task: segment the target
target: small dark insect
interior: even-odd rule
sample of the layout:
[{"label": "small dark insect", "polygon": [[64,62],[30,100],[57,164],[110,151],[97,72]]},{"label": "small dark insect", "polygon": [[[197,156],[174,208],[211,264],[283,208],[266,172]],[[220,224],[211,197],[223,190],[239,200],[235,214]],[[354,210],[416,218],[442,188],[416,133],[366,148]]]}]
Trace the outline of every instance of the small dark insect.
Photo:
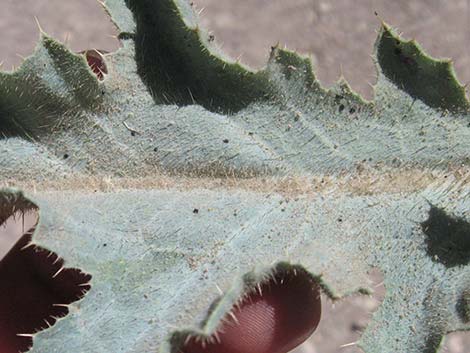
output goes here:
[{"label": "small dark insect", "polygon": [[413,68],[417,67],[417,63],[416,60],[411,57],[404,54],[403,55],[402,49],[401,49],[397,47],[394,50],[394,54],[398,56],[401,63],[411,68]]},{"label": "small dark insect", "polygon": [[411,66],[415,66],[417,64],[415,60],[413,58],[409,57],[403,55],[403,56],[400,57],[402,63],[404,63],[406,65]]}]

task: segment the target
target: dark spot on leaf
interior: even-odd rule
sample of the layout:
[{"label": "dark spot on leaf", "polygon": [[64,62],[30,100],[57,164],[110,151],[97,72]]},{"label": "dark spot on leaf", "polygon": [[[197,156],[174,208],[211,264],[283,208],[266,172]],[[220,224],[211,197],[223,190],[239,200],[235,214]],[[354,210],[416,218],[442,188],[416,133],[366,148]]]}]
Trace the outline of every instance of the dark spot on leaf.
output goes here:
[{"label": "dark spot on leaf", "polygon": [[135,37],[135,33],[123,32],[122,32],[118,34],[118,39],[121,40],[135,40],[136,36]]},{"label": "dark spot on leaf", "polygon": [[338,94],[335,95],[335,100],[338,101],[344,98],[343,97],[343,96]]},{"label": "dark spot on leaf", "polygon": [[401,62],[406,65],[415,69],[417,69],[417,65],[416,61],[412,58],[407,56],[401,56]]}]

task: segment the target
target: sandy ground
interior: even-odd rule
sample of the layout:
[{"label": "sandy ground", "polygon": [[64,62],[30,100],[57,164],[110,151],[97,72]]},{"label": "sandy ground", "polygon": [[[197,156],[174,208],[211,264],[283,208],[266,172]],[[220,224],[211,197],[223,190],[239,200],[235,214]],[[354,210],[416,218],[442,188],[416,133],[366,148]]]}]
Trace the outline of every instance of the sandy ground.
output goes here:
[{"label": "sandy ground", "polygon": [[[312,56],[316,67],[316,74],[324,85],[331,86],[342,74],[354,88],[368,98],[372,97],[372,86],[375,80],[375,70],[371,56],[380,21],[384,20],[401,30],[406,38],[416,38],[432,56],[453,58],[459,79],[464,83],[470,82],[470,53],[467,46],[470,42],[470,3],[464,0],[394,0],[335,0],[331,1],[309,0],[195,0],[195,6],[200,9],[203,26],[212,30],[218,43],[232,56],[253,67],[262,67],[266,61],[270,46],[277,43]],[[112,51],[118,47],[114,28],[96,0],[1,0],[2,8],[0,15],[0,61],[5,69],[19,65],[24,57],[31,53],[39,35],[37,21],[45,32],[66,43],[75,51],[94,48]],[[350,298],[335,304],[334,308],[328,300],[324,300],[324,315],[319,328],[309,341],[297,349],[295,353],[355,353],[361,351],[353,345],[341,348],[345,344],[355,342],[366,325],[371,314],[380,303],[384,290],[380,285],[380,276],[376,274],[372,278],[378,285],[377,295],[371,298],[360,296]],[[470,334],[452,334],[441,352],[470,353]],[[4,229],[0,227],[0,237],[4,237]]]}]

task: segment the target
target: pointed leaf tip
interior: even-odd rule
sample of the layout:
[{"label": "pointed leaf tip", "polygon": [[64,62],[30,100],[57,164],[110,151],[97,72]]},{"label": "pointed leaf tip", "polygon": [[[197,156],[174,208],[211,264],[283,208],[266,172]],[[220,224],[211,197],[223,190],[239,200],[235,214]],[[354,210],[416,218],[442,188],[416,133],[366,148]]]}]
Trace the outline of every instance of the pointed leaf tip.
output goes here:
[{"label": "pointed leaf tip", "polygon": [[383,23],[375,48],[379,73],[383,74],[399,88],[433,108],[447,110],[453,112],[464,112],[469,110],[470,105],[467,99],[464,86],[461,85],[456,77],[452,64],[449,60],[438,60],[428,56],[414,40],[405,41],[396,34],[387,24]]}]

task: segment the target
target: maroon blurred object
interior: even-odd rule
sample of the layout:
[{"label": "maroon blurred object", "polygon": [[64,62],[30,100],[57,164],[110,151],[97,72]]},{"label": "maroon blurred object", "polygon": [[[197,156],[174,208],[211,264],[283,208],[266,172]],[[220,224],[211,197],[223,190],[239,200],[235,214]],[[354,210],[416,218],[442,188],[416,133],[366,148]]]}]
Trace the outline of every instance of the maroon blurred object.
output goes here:
[{"label": "maroon blurred object", "polygon": [[54,324],[56,319],[68,314],[67,305],[81,298],[90,288],[91,276],[83,273],[79,270],[62,268],[64,261],[55,254],[45,249],[27,245],[31,242],[32,230],[23,236],[4,258],[0,262],[0,353],[15,353],[28,351],[32,345],[32,338],[27,336]]},{"label": "maroon blurred object", "polygon": [[321,308],[320,287],[306,272],[292,271],[287,273],[281,278],[277,278],[261,285],[261,290],[250,293],[240,301],[239,305],[234,307],[231,315],[227,315],[218,329],[217,334],[208,339],[194,336],[188,339],[185,345],[181,348],[180,353],[286,353],[302,343],[314,332],[319,323],[321,315]]},{"label": "maroon blurred object", "polygon": [[109,73],[108,72],[106,64],[104,60],[103,54],[105,54],[108,52],[104,51],[100,51],[93,49],[89,50],[86,50],[79,53],[86,55],[85,56],[88,63],[88,64],[92,70],[100,80],[103,80],[105,75]]}]

